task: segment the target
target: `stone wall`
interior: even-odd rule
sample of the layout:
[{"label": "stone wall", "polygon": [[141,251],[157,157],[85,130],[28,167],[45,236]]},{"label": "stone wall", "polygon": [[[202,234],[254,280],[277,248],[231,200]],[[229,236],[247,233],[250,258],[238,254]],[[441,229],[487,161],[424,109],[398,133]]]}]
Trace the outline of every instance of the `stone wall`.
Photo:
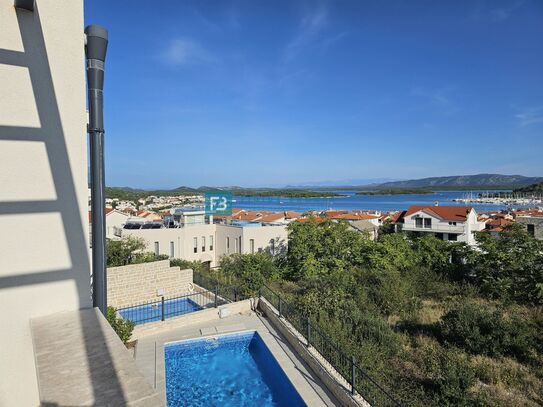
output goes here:
[{"label": "stone wall", "polygon": [[516,218],[516,221],[525,225],[524,227],[527,229],[529,224],[534,225],[534,236],[536,239],[543,240],[543,217],[526,217],[520,216]]},{"label": "stone wall", "polygon": [[171,297],[183,294],[190,291],[189,284],[193,283],[193,271],[190,269],[182,270],[178,267],[170,267],[169,259],[160,261],[116,267],[107,268],[107,289],[108,305],[118,308],[133,305],[152,300],[157,300],[160,296]]}]

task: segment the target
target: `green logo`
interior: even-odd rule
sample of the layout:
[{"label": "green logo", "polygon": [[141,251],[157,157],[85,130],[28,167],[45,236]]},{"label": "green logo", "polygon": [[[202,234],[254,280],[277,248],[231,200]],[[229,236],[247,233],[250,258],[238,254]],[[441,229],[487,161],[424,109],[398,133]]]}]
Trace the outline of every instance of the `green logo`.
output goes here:
[{"label": "green logo", "polygon": [[205,204],[205,213],[208,215],[222,215],[227,216],[231,215],[232,211],[232,196],[231,192],[217,191],[207,192],[204,194]]}]

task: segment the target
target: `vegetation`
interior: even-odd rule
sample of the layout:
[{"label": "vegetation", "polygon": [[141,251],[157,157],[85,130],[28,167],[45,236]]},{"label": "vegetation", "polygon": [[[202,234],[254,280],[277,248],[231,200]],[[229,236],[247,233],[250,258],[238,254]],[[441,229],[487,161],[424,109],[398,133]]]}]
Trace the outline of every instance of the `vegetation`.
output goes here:
[{"label": "vegetation", "polygon": [[[110,187],[106,187],[106,198],[130,201],[135,203],[141,199],[145,199],[151,196],[163,197],[164,196],[184,196],[203,195],[205,192],[217,190],[217,188],[202,187],[198,188],[181,187],[170,190],[146,190],[126,188]],[[285,189],[263,188],[243,188],[235,187],[230,189],[224,189],[236,196],[253,197],[275,197],[304,198],[327,197],[337,197],[344,196],[335,192],[330,192],[301,189]]]},{"label": "vegetation", "polygon": [[390,188],[382,189],[378,188],[364,191],[360,191],[355,194],[360,195],[396,195],[417,194],[433,194],[434,191],[424,188]]},{"label": "vegetation", "polygon": [[132,264],[144,263],[167,259],[168,255],[156,255],[151,252],[144,252],[146,246],[145,239],[128,236],[118,240],[108,240],[106,248],[106,262],[108,267],[122,266]]},{"label": "vegetation", "polygon": [[130,340],[133,330],[135,326],[134,322],[122,318],[117,315],[117,309],[108,305],[107,310],[107,320],[122,341],[126,344]]},{"label": "vegetation", "polygon": [[543,193],[543,182],[538,182],[540,183],[531,184],[531,185],[519,188],[513,190],[514,193]]},{"label": "vegetation", "polygon": [[466,406],[471,405],[539,405],[543,403],[543,297],[541,293],[543,282],[543,242],[535,240],[520,228],[511,227],[497,240],[484,233],[477,234],[479,248],[475,250],[460,243],[443,242],[431,236],[412,236],[390,233],[381,234],[377,242],[372,242],[363,235],[349,230],[346,223],[325,220],[321,222],[290,223],[288,254],[273,258],[266,254],[230,256],[222,259],[220,272],[211,272],[225,281],[245,284],[246,289],[254,292],[265,282],[306,313],[347,353],[355,356],[364,370],[389,389],[406,405]]}]

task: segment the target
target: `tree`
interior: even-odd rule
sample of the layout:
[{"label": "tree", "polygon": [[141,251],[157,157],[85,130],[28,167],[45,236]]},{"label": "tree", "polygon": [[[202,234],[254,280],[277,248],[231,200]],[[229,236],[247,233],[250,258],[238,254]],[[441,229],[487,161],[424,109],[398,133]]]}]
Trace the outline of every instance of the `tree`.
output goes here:
[{"label": "tree", "polygon": [[130,264],[135,264],[167,259],[168,255],[156,255],[151,252],[143,252],[147,245],[144,239],[130,236],[117,240],[108,240],[106,248],[107,262],[108,267],[122,266]]},{"label": "tree", "polygon": [[543,304],[543,242],[536,239],[530,235],[519,224],[513,224],[506,227],[497,239],[484,232],[477,233],[476,238],[479,250],[468,260],[471,271],[471,279],[481,286],[481,290],[492,298],[502,298],[526,303]]}]

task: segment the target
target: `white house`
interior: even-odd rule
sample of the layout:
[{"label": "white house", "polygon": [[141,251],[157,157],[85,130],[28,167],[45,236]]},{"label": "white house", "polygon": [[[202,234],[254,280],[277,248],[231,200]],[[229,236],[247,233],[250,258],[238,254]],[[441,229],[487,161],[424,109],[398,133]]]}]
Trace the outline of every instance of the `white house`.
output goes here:
[{"label": "white house", "polygon": [[473,232],[484,230],[485,223],[478,221],[476,212],[472,207],[464,206],[411,206],[402,217],[403,222],[399,221],[400,229],[404,231],[424,233],[431,233],[441,240],[452,241],[465,242],[472,246],[476,244]]},{"label": "white house", "polygon": [[172,258],[179,258],[191,261],[199,261],[206,263],[208,267],[215,267],[223,255],[241,253],[245,254],[266,251],[276,255],[286,249],[288,234],[286,225],[264,225],[258,222],[234,221],[228,224],[214,224],[202,210],[188,210],[178,211],[172,210],[172,214],[181,215],[173,220],[169,219],[165,222],[175,227],[149,228],[131,228],[129,224],[123,231],[123,236],[131,236],[143,238],[147,244],[146,250],[159,254],[164,254]]}]

